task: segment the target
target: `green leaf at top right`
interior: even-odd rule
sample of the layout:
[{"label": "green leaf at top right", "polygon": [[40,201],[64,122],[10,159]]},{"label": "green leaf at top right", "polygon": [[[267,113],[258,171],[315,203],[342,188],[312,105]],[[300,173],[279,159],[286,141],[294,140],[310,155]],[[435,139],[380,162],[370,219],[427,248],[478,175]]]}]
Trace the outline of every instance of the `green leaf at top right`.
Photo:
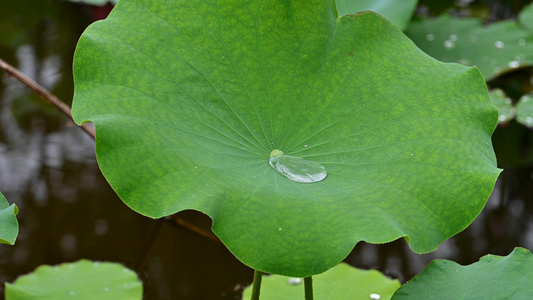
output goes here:
[{"label": "green leaf at top right", "polygon": [[533,65],[533,33],[530,29],[533,24],[529,24],[533,18],[529,17],[530,7],[526,7],[519,17],[520,22],[508,20],[493,23],[485,26],[480,18],[455,18],[445,14],[433,19],[426,18],[411,22],[405,32],[423,51],[439,60],[447,62],[455,62],[470,66],[477,66],[487,81],[504,72],[521,67]]},{"label": "green leaf at top right", "polygon": [[533,294],[533,256],[529,250],[522,248],[516,248],[512,253],[504,257],[493,255],[488,255],[481,258],[479,262],[466,266],[462,266],[452,261],[444,260],[436,260],[429,264],[424,271],[396,291],[392,298],[393,300],[416,299],[530,299]]}]

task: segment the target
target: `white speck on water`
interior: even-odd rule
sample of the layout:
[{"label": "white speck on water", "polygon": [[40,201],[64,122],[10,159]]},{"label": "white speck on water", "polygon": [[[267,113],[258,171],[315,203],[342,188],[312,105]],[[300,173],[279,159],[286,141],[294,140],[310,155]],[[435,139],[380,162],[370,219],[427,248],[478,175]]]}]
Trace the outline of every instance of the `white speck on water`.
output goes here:
[{"label": "white speck on water", "polygon": [[503,49],[505,46],[504,42],[500,41],[496,41],[494,44],[494,47],[498,49]]},{"label": "white speck on water", "polygon": [[453,49],[455,47],[455,43],[454,42],[450,40],[446,40],[444,43],[444,47],[447,49]]},{"label": "white speck on water", "polygon": [[518,61],[510,61],[508,64],[509,68],[518,68],[520,66],[520,62]]},{"label": "white speck on water", "polygon": [[302,279],[300,278],[289,278],[288,280],[288,284],[291,285],[298,285],[302,283]]},{"label": "white speck on water", "polygon": [[371,295],[370,293],[370,299],[374,299],[378,300],[381,299],[381,295],[376,293],[372,293]]},{"label": "white speck on water", "polygon": [[427,41],[432,41],[436,38],[435,37],[434,35],[430,33],[431,34],[427,34],[426,37]]},{"label": "white speck on water", "polygon": [[525,46],[526,44],[526,43],[525,39],[519,39],[518,44],[521,46]]},{"label": "white speck on water", "polygon": [[450,34],[448,39],[453,42],[457,41],[457,35],[453,34]]}]

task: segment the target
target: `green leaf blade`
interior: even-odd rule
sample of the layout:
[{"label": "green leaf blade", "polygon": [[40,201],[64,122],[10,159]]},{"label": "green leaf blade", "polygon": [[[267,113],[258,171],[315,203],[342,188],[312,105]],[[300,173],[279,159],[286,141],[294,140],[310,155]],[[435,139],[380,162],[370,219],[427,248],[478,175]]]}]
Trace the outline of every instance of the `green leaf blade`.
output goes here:
[{"label": "green leaf blade", "polygon": [[[78,124],[89,119],[95,123],[97,134],[96,148],[98,161],[103,173],[124,202],[134,210],[151,217],[159,217],[187,209],[201,210],[213,219],[213,229],[232,253],[249,266],[266,272],[303,277],[323,272],[341,261],[359,241],[382,243],[406,236],[414,252],[431,252],[444,240],[465,228],[481,210],[491,191],[498,173],[490,139],[497,120],[497,111],[488,98],[484,81],[476,69],[453,64],[443,64],[425,55],[390,22],[371,12],[336,19],[333,1],[270,1],[266,4],[229,1],[216,4],[206,1],[192,6],[186,1],[177,1],[162,8],[158,2],[122,0],[106,20],[92,25],[81,38],[75,57],[75,96],[73,114]],[[268,163],[273,149],[323,165],[328,176],[320,182],[304,184],[281,177]]]},{"label": "green leaf blade", "polygon": [[415,277],[395,292],[392,298],[396,300],[407,299],[471,299],[475,298],[482,299],[528,299],[533,293],[533,288],[531,284],[533,280],[533,255],[525,248],[516,248],[513,252],[505,257],[490,255],[482,257],[479,262],[466,266],[461,266],[454,262],[445,260],[436,260],[430,263],[423,272]]},{"label": "green leaf blade", "polygon": [[[313,277],[313,281],[314,295],[315,299],[334,299],[338,300],[361,299],[376,299],[387,300],[391,298],[393,294],[400,286],[400,281],[389,279],[377,270],[363,270],[357,269],[345,263],[342,263],[325,272]],[[287,300],[304,299],[304,286],[303,279],[299,278],[293,278],[276,275],[264,276],[261,291],[261,299],[266,300]],[[243,291],[243,299],[249,299],[251,295],[251,285]]]},{"label": "green leaf blade", "polygon": [[6,300],[13,300],[38,299],[43,300],[48,299],[53,300],[70,299],[91,300],[89,299],[116,300],[141,300],[143,295],[142,284],[139,280],[136,273],[126,268],[119,264],[103,262],[94,262],[86,260],[81,260],[74,263],[67,263],[56,266],[41,265],[32,273],[19,277],[13,284],[9,283],[5,283],[6,296]]}]

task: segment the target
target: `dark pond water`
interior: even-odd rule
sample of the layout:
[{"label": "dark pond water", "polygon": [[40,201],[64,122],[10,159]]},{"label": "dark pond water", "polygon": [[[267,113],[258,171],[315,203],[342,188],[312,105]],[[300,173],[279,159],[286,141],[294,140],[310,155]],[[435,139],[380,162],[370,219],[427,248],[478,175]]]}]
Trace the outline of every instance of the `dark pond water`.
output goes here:
[{"label": "dark pond water", "polygon": [[[0,245],[0,282],[9,282],[43,264],[57,264],[85,258],[93,260],[119,262],[136,271],[144,283],[145,299],[238,299],[243,286],[250,284],[253,272],[233,257],[223,245],[196,233],[170,220],[154,220],[138,215],[125,206],[114,193],[100,173],[94,156],[94,142],[83,132],[70,124],[53,108],[44,103],[13,78],[8,78],[0,71],[0,189],[9,201],[19,206],[20,233],[15,246]],[[500,165],[505,168],[493,194],[483,212],[469,228],[446,242],[435,252],[424,255],[413,254],[402,239],[385,245],[358,244],[346,260],[349,264],[366,269],[375,268],[403,282],[420,272],[434,258],[450,259],[463,264],[471,264],[487,253],[507,255],[517,246],[533,249],[533,204],[532,131],[514,123],[506,127],[497,129],[494,139]],[[49,89],[65,102],[70,103],[73,91],[71,64],[76,41],[83,30],[92,20],[93,11],[88,6],[57,0],[0,0],[0,57],[14,65]],[[197,212],[182,212],[178,217],[208,231],[211,224],[209,218]]]}]

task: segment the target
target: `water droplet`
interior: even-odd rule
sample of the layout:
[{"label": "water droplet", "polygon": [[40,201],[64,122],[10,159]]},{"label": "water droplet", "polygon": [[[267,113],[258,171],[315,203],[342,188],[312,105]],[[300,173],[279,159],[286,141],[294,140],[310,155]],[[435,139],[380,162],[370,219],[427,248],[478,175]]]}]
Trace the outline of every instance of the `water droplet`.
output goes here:
[{"label": "water droplet", "polygon": [[372,293],[371,295],[370,293],[370,299],[377,299],[375,300],[381,299],[381,295],[376,293]]},{"label": "water droplet", "polygon": [[435,38],[433,34],[427,34],[426,37],[427,41],[433,41]]},{"label": "water droplet", "polygon": [[457,41],[457,35],[453,34],[450,34],[448,39],[453,42]]},{"label": "water droplet", "polygon": [[501,123],[502,122],[506,121],[506,116],[504,115],[500,115],[498,119]]},{"label": "water droplet", "polygon": [[193,167],[196,169],[197,169],[197,166]]},{"label": "water droplet", "polygon": [[525,46],[526,44],[526,43],[525,39],[520,39],[518,42],[519,45],[521,46]]},{"label": "water droplet", "polygon": [[518,68],[520,66],[520,62],[518,61],[510,61],[508,64],[509,68]]},{"label": "water droplet", "polygon": [[303,146],[307,148],[309,146],[307,144]]},{"label": "water droplet", "polygon": [[412,152],[410,155],[411,157],[415,155],[413,154]]},{"label": "water droplet", "polygon": [[293,181],[301,183],[312,183],[320,181],[326,178],[327,174],[325,167],[316,162],[307,160],[296,156],[284,155],[282,151],[275,149],[270,154],[269,164],[281,175]]},{"label": "water droplet", "polygon": [[500,41],[496,41],[494,44],[494,47],[498,49],[503,49],[505,46],[504,42]]},{"label": "water droplet", "polygon": [[225,58],[223,55],[222,58]]},{"label": "water droplet", "polygon": [[533,125],[533,117],[529,117],[529,116],[525,118],[525,122],[529,125]]},{"label": "water droplet", "polygon": [[95,262],[93,263],[94,267],[98,267],[100,264],[100,262]]},{"label": "water droplet", "polygon": [[283,228],[279,228],[279,231],[283,230],[281,229]]},{"label": "water droplet", "polygon": [[454,42],[450,40],[446,40],[444,43],[444,47],[448,49],[453,49],[455,47],[455,43]]},{"label": "water droplet", "polygon": [[291,285],[298,285],[302,283],[302,279],[300,278],[289,278],[288,280],[288,284]]}]

